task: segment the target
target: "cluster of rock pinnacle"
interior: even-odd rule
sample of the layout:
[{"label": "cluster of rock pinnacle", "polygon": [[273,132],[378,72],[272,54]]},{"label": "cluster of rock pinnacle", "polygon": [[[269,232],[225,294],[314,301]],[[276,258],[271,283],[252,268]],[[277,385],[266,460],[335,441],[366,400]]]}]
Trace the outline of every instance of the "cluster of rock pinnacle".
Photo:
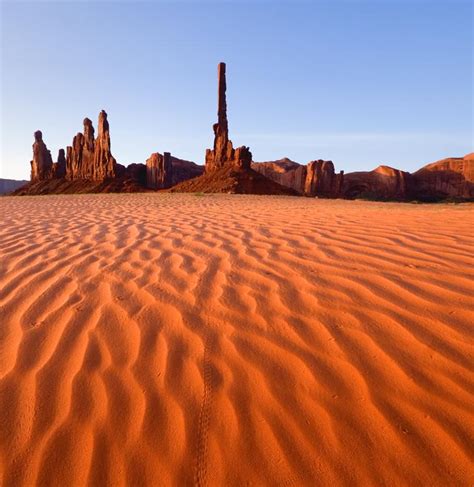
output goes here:
[{"label": "cluster of rock pinnacle", "polygon": [[[229,137],[226,94],[226,63],[218,63],[218,121],[213,125],[214,137],[214,148],[206,150],[204,168],[193,163],[172,157],[169,152],[151,154],[145,164],[131,164],[127,168],[117,163],[111,152],[110,130],[106,112],[102,110],[99,115],[97,137],[91,119],[85,118],[83,122],[83,132],[79,132],[65,151],[60,148],[56,163],[52,159],[51,154],[43,140],[41,131],[35,132],[31,165],[31,183],[53,180],[94,182],[132,180],[137,183],[133,190],[144,188],[155,190],[171,188],[176,191],[234,192],[265,194],[294,194],[332,198],[346,198],[365,197],[379,199],[402,200],[445,197],[474,199],[474,158],[473,153],[463,158],[450,158],[427,166],[412,174],[386,166],[380,166],[371,172],[336,173],[333,161],[315,160],[303,166],[287,159],[262,163],[253,163],[250,148],[243,146],[235,149]],[[31,194],[36,191],[33,184]]]}]

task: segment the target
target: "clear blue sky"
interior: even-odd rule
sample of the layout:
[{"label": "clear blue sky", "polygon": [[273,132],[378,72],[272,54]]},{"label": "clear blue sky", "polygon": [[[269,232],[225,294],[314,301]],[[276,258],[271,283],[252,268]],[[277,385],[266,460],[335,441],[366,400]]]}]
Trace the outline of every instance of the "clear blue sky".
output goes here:
[{"label": "clear blue sky", "polygon": [[87,115],[96,125],[99,111],[104,108],[109,114],[113,153],[120,163],[144,162],[152,151],[170,151],[176,156],[203,163],[205,149],[213,144],[212,124],[216,121],[216,66],[219,61],[227,62],[230,135],[235,145],[249,145],[257,162],[287,156],[301,163],[317,158],[332,159],[344,171],[370,169],[382,163],[408,170],[447,156],[461,156],[473,150],[473,2],[459,0],[333,1],[289,2],[227,2],[1,2],[1,154],[0,177],[28,178],[34,130],[41,129],[55,161],[58,149],[71,144],[73,135],[82,129],[82,120]]}]

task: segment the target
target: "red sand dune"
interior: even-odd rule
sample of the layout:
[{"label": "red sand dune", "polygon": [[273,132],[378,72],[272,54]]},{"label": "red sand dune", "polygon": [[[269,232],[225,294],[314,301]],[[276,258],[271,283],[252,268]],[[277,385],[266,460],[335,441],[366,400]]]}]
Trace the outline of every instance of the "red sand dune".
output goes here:
[{"label": "red sand dune", "polygon": [[470,486],[474,484],[473,261],[473,205],[421,205],[336,201],[281,197],[162,194],[118,194],[1,198],[0,203],[0,316],[0,483],[5,486],[273,485],[314,486]]}]

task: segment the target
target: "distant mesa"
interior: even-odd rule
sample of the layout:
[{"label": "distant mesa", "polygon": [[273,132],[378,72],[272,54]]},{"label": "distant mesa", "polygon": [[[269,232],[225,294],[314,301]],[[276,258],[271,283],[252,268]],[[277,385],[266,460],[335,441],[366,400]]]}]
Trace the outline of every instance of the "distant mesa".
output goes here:
[{"label": "distant mesa", "polygon": [[29,182],[25,180],[17,180],[0,178],[0,195],[6,195],[24,186]]},{"label": "distant mesa", "polygon": [[[155,191],[300,195],[310,197],[355,199],[359,198],[396,201],[420,200],[424,201],[457,200],[474,200],[474,152],[462,158],[448,158],[425,166],[412,174],[382,164],[374,170],[348,173],[336,172],[333,162],[319,159],[304,165],[286,158],[265,162],[253,162],[250,147],[242,146],[234,149],[229,133],[226,96],[227,86],[225,63],[218,63],[218,72],[217,122],[213,125],[214,139],[213,149],[206,149],[204,166],[172,156],[170,152],[153,152],[145,163],[134,163],[125,167],[117,162],[111,151],[111,138],[107,113],[103,110],[99,113],[97,137],[91,120],[86,117],[83,122],[83,131],[76,134],[67,150],[60,149],[55,163],[39,129],[34,134],[33,154],[30,182],[15,190],[13,194],[28,194]],[[9,188],[15,189],[16,184],[9,184]]]}]

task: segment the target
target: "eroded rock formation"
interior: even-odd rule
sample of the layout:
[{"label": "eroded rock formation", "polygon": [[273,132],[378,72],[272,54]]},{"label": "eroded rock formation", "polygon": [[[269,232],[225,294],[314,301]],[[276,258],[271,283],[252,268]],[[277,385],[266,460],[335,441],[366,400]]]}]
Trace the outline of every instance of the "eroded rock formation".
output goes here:
[{"label": "eroded rock formation", "polygon": [[103,110],[99,113],[98,126],[98,135],[95,142],[94,153],[92,177],[93,180],[101,180],[115,177],[115,169],[116,161],[111,152],[109,125],[107,118],[107,113]]},{"label": "eroded rock formation", "polygon": [[346,198],[362,198],[382,200],[403,200],[408,199],[411,192],[411,181],[409,173],[387,166],[382,165],[371,171],[354,172],[345,174],[342,192],[342,196]]},{"label": "eroded rock formation", "polygon": [[50,179],[52,176],[52,168],[53,164],[51,154],[42,138],[42,132],[38,130],[34,134],[35,141],[33,145],[33,159],[31,162],[31,181],[38,181]]},{"label": "eroded rock formation", "polygon": [[207,149],[204,167],[191,162],[171,157],[169,153],[154,153],[145,163],[132,164],[126,167],[117,163],[111,152],[110,133],[106,111],[101,111],[99,115],[97,139],[91,119],[83,120],[84,129],[73,138],[72,145],[67,147],[66,156],[63,149],[59,151],[57,162],[53,163],[50,152],[43,141],[41,131],[36,131],[31,164],[31,183],[18,190],[17,194],[37,194],[85,192],[126,192],[169,188],[176,185],[175,191],[191,191],[271,194],[304,194],[308,196],[379,199],[384,200],[415,200],[434,201],[446,199],[474,200],[474,153],[461,158],[449,158],[428,165],[412,174],[386,166],[380,166],[371,172],[336,173],[332,162],[320,160],[310,162],[305,166],[286,159],[261,163],[252,163],[252,155],[248,147],[244,146],[234,149],[229,136],[226,95],[226,65],[222,62],[218,66],[218,121],[213,125],[214,137],[214,149]]},{"label": "eroded rock formation", "polygon": [[332,198],[336,198],[340,196],[344,176],[342,171],[338,174],[336,174],[332,161],[317,160],[309,162],[306,169],[306,176],[304,190],[304,194],[307,196],[318,196]]},{"label": "eroded rock formation", "polygon": [[440,201],[445,199],[464,200],[474,200],[474,154],[469,154],[463,158],[449,158],[428,165],[412,174],[388,166],[382,165],[371,171],[364,171],[348,173],[335,173],[334,166],[331,161],[313,161],[304,166],[286,158],[279,160],[260,163],[252,163],[252,168],[273,181],[307,196],[354,199],[359,198],[379,200],[406,201],[412,200],[431,201]]},{"label": "eroded rock formation", "polygon": [[225,64],[221,62],[218,66],[218,122],[213,126],[214,134],[214,148],[206,150],[205,171],[201,176],[179,183],[171,191],[183,192],[228,193],[255,194],[288,194],[297,195],[294,191],[271,180],[251,168],[252,155],[248,147],[244,146],[234,149],[232,143],[229,139],[228,130],[226,95],[226,79]]},{"label": "eroded rock formation", "polygon": [[164,152],[163,155],[159,153],[154,153],[146,160],[146,184],[149,189],[165,189],[172,186],[172,167],[171,154],[168,152]]},{"label": "eroded rock formation", "polygon": [[94,181],[99,181],[116,176],[116,163],[115,158],[111,155],[109,126],[106,112],[102,110],[99,115],[98,132],[98,137],[94,140],[94,129],[92,122],[89,118],[85,118],[83,122],[84,129],[82,134],[79,132],[73,139],[72,146],[67,147],[66,166],[66,178],[70,180],[82,179]]},{"label": "eroded rock formation", "polygon": [[232,166],[243,169],[250,169],[252,159],[252,155],[248,147],[244,146],[234,149],[232,143],[229,139],[227,114],[226,91],[226,67],[225,63],[219,63],[218,68],[218,122],[213,125],[214,135],[214,149],[206,149],[205,166],[206,173],[226,166]]},{"label": "eroded rock formation", "polygon": [[287,158],[284,158],[279,160],[263,162],[253,162],[251,166],[253,169],[266,177],[284,186],[292,189],[303,195],[306,177],[306,166],[293,161]]},{"label": "eroded rock formation", "polygon": [[74,136],[71,146],[67,146],[66,151],[66,179],[70,180],[81,179],[82,161],[82,156],[84,141],[84,135],[79,131],[76,136]]},{"label": "eroded rock formation", "polygon": [[261,163],[253,163],[252,168],[276,182],[307,196],[314,196],[332,198],[340,198],[343,178],[343,170],[336,175],[333,162],[320,160],[312,161],[305,166],[285,158],[280,160]]},{"label": "eroded rock formation", "polygon": [[349,198],[360,198],[403,201],[409,200],[438,201],[446,199],[469,200],[474,199],[474,158],[471,154],[461,158],[449,158],[428,165],[412,174],[387,166],[379,166],[375,170],[367,172],[357,172],[349,173],[344,176],[344,182],[342,192],[342,197]]},{"label": "eroded rock formation", "polygon": [[79,178],[84,179],[88,179],[93,180],[94,178],[92,176],[94,171],[93,167],[94,161],[94,156],[95,142],[94,135],[95,131],[92,122],[89,118],[85,118],[83,123],[84,125],[83,143],[82,150],[82,163],[79,167]]}]

